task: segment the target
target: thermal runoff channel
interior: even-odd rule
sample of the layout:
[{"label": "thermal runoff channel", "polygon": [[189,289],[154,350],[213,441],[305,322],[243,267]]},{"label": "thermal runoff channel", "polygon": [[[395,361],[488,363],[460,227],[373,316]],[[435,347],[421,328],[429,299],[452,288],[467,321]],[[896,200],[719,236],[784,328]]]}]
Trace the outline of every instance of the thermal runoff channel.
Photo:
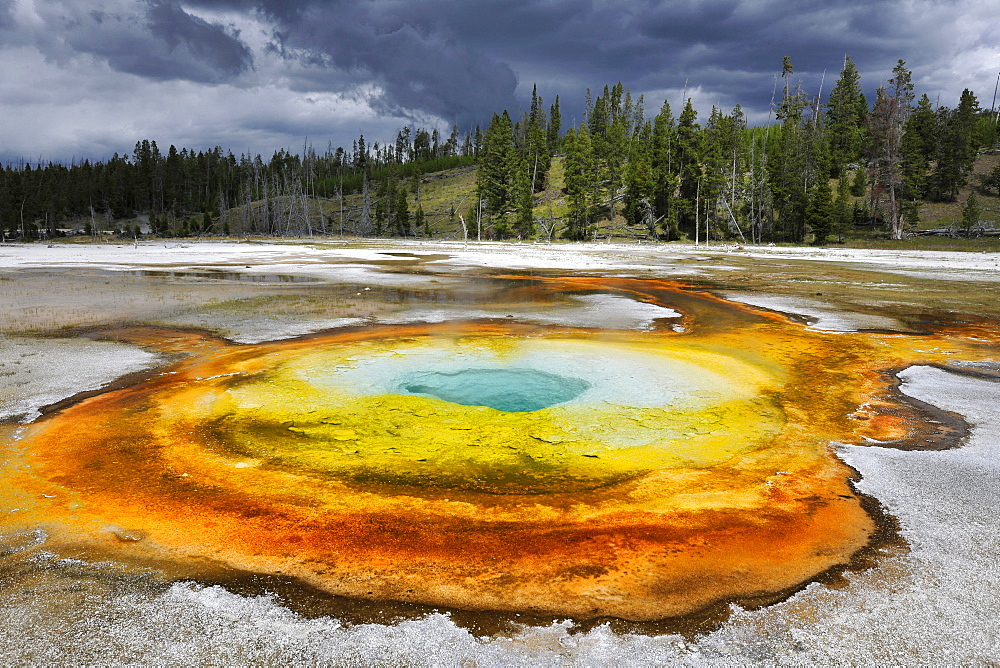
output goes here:
[{"label": "thermal runoff channel", "polygon": [[17,465],[5,467],[3,483],[32,500],[4,523],[47,528],[53,550],[155,567],[179,578],[227,569],[289,577],[335,595],[466,609],[650,621],[690,614],[727,600],[755,600],[789,592],[824,573],[849,566],[880,528],[850,484],[854,472],[833,455],[831,442],[921,445],[942,428],[896,393],[892,371],[913,364],[943,364],[953,355],[979,360],[996,349],[997,334],[985,328],[920,334],[820,332],[783,317],[659,280],[503,277],[511,292],[530,287],[538,305],[555,296],[606,294],[672,309],[681,316],[640,332],[531,324],[501,318],[352,328],[278,342],[242,346],[198,333],[142,328],[109,332],[108,336],[186,356],[135,384],[85,398],[31,425],[21,439]]}]

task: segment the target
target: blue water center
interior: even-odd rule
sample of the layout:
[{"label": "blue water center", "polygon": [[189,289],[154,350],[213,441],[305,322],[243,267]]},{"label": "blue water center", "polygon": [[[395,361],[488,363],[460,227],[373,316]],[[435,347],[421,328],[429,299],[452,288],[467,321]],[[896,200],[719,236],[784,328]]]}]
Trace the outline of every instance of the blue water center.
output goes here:
[{"label": "blue water center", "polygon": [[530,412],[568,401],[576,397],[589,388],[590,384],[583,380],[532,369],[514,368],[475,368],[449,372],[418,372],[407,375],[399,385],[399,390],[407,394],[433,397],[462,405],[484,406],[507,412]]}]

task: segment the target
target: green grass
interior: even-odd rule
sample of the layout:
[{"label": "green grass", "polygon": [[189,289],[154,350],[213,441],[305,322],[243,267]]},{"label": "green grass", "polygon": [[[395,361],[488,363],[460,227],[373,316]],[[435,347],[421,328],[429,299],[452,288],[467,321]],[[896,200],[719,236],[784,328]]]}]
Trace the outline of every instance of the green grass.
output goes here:
[{"label": "green grass", "polygon": [[[461,235],[461,225],[459,215],[467,216],[468,209],[476,205],[476,166],[469,166],[426,175],[422,178],[420,186],[420,203],[433,235],[438,236]],[[409,199],[411,215],[416,213],[416,198],[411,194]],[[467,224],[474,224],[467,220]],[[418,234],[423,230],[417,230]]]},{"label": "green grass", "polygon": [[962,238],[936,237],[914,237],[903,240],[877,239],[850,239],[842,246],[850,248],[900,250],[926,250],[949,251],[982,252],[1000,252],[1000,237]]},{"label": "green grass", "polygon": [[[419,201],[434,237],[462,237],[460,217],[464,215],[471,235],[475,226],[474,220],[470,220],[469,209],[476,207],[476,166],[466,166],[425,175],[421,179]],[[569,210],[563,190],[564,184],[563,157],[554,157],[546,189],[535,195],[534,216],[541,218],[564,217]],[[324,201],[324,212],[336,228],[339,220],[339,201]],[[361,204],[361,195],[354,194],[345,197],[345,209],[358,208]],[[417,199],[411,191],[408,197],[410,214],[416,214]]]}]

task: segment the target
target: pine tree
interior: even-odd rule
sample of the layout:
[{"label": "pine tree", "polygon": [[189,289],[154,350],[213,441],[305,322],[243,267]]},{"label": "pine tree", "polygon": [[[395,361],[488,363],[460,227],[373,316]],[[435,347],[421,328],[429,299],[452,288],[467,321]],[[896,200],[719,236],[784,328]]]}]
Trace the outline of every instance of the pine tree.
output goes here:
[{"label": "pine tree", "polygon": [[902,175],[902,198],[906,200],[915,200],[923,197],[927,190],[927,174],[930,161],[936,153],[936,119],[928,96],[923,94],[904,125],[900,148],[902,161],[901,167]]},{"label": "pine tree", "polygon": [[357,140],[354,159],[354,166],[357,171],[364,172],[368,170],[369,164],[369,157],[363,134]]},{"label": "pine tree", "polygon": [[520,239],[525,239],[534,235],[535,229],[533,210],[534,204],[531,183],[528,178],[528,170],[526,164],[515,170],[515,180],[513,184],[513,193],[514,215],[513,232]]},{"label": "pine tree", "polygon": [[444,156],[455,156],[459,154],[459,127],[456,123],[452,129],[452,131],[445,145]]},{"label": "pine tree", "polygon": [[398,188],[395,195],[396,199],[394,205],[394,221],[396,233],[401,236],[408,236],[410,232],[410,219],[409,215],[407,197],[405,188]]},{"label": "pine tree", "polygon": [[958,133],[957,140],[961,148],[963,173],[967,176],[973,167],[979,146],[978,118],[980,111],[979,103],[975,95],[967,87],[961,94],[959,104],[956,110],[956,118]]},{"label": "pine tree", "polygon": [[483,201],[485,212],[491,219],[495,218],[501,234],[507,224],[507,215],[516,208],[515,200],[514,183],[517,169],[523,166],[517,154],[513,138],[513,128],[508,114],[505,110],[501,115],[494,114],[483,140],[477,175],[477,195]]},{"label": "pine tree", "polygon": [[421,230],[424,236],[429,238],[429,237],[433,236],[430,228],[428,219],[425,216],[422,206],[418,206],[418,207],[414,217],[414,228],[417,230]]},{"label": "pine tree", "polygon": [[979,222],[981,216],[981,212],[977,196],[974,191],[969,194],[968,199],[962,209],[962,227],[966,232],[970,232]]},{"label": "pine tree", "polygon": [[980,182],[982,187],[986,190],[991,190],[1000,196],[1000,163],[987,174],[980,175]]},{"label": "pine tree", "polygon": [[678,162],[675,157],[677,132],[669,103],[665,100],[653,122],[651,137],[651,166],[653,182],[653,212],[655,218],[662,220],[662,228],[669,240],[677,237],[678,213],[676,205],[676,197],[679,184]]},{"label": "pine tree", "polygon": [[867,169],[864,167],[860,167],[854,174],[850,187],[850,193],[852,196],[859,197],[864,196],[867,190],[868,185],[867,178]]},{"label": "pine tree", "polygon": [[809,199],[807,188],[808,177],[807,172],[808,139],[803,124],[806,101],[805,93],[797,86],[793,89],[790,80],[793,69],[789,58],[785,57],[783,64],[784,92],[782,102],[777,111],[777,118],[781,123],[780,130],[774,137],[775,144],[769,150],[770,159],[769,164],[774,205],[777,210],[781,236],[788,240],[801,243],[805,234],[805,217]]},{"label": "pine tree", "polygon": [[592,184],[594,177],[593,151],[589,132],[586,125],[581,125],[579,129],[570,128],[564,138],[565,157],[565,181],[569,204],[568,222],[565,234],[569,239],[582,240],[586,238],[591,222],[591,203]]},{"label": "pine tree", "polygon": [[745,210],[747,214],[751,243],[761,243],[765,236],[773,236],[774,214],[773,200],[769,180],[769,147],[773,145],[769,137],[777,131],[776,126],[765,126],[745,130],[745,150],[748,151],[745,172]]},{"label": "pine tree", "polygon": [[[587,126],[591,144],[595,177],[590,184],[593,189],[590,199],[595,205],[600,202],[611,201],[617,185],[616,167],[622,159],[621,151],[623,147],[617,140],[617,131],[612,129],[618,110],[617,100],[620,100],[621,92],[616,84],[614,90],[605,85],[602,94],[595,99],[587,116]],[[608,218],[614,218],[612,210]]]},{"label": "pine tree", "polygon": [[527,126],[525,130],[525,168],[527,172],[532,192],[539,192],[544,190],[551,163],[551,154],[547,134],[547,120],[542,109],[542,100],[537,95],[536,88],[533,88],[530,114],[527,119]]},{"label": "pine tree", "polygon": [[388,191],[388,182],[379,182],[379,186],[376,190],[376,197],[372,222],[374,226],[374,232],[375,236],[382,236],[386,231],[388,221],[391,195]]},{"label": "pine tree", "polygon": [[844,65],[837,82],[832,90],[827,104],[826,123],[829,133],[832,164],[831,168],[832,176],[838,177],[846,164],[859,162],[862,156],[863,139],[866,131],[867,102],[860,86],[860,75],[855,65],[849,56],[845,56]]},{"label": "pine tree", "polygon": [[807,211],[807,223],[812,230],[814,237],[814,242],[818,245],[826,243],[833,226],[833,210],[829,180],[823,173],[819,178],[818,182],[813,191]]},{"label": "pine tree", "polygon": [[942,201],[955,201],[959,191],[967,182],[973,166],[978,148],[977,115],[979,111],[978,102],[970,90],[965,89],[962,94],[959,105],[954,111],[939,110],[937,133],[938,138],[935,169],[930,178],[932,194],[932,198]]},{"label": "pine tree", "polygon": [[550,153],[556,153],[560,144],[561,118],[559,96],[557,95],[553,104],[550,108],[549,117],[549,122],[547,130],[547,140]]},{"label": "pine tree", "polygon": [[839,242],[843,242],[852,224],[852,215],[850,197],[850,188],[846,174],[842,174],[838,181],[836,195],[833,203],[831,219],[832,221],[831,233],[837,236]]},{"label": "pine tree", "polygon": [[642,225],[652,237],[658,238],[656,227],[657,218],[654,207],[655,191],[655,173],[652,167],[652,125],[647,123],[636,136],[636,141],[632,142],[632,147],[625,170],[625,216],[629,225]]},{"label": "pine tree", "polygon": [[479,157],[481,153],[484,139],[480,126],[477,125],[473,136],[472,145],[472,155]]},{"label": "pine tree", "polygon": [[686,102],[678,121],[676,136],[676,153],[678,182],[678,198],[676,202],[679,223],[693,232],[697,216],[695,208],[698,204],[702,174],[700,160],[700,127],[696,121],[697,115],[690,98]]},{"label": "pine tree", "polygon": [[910,114],[904,129],[904,134],[913,133],[915,146],[920,152],[921,156],[925,162],[931,162],[936,152],[937,139],[936,132],[937,131],[935,114],[929,97],[924,93]]},{"label": "pine tree", "polygon": [[702,210],[705,214],[705,238],[710,240],[713,224],[719,230],[719,222],[728,218],[725,190],[729,180],[729,159],[726,143],[726,119],[718,108],[713,106],[702,136],[701,146],[702,180],[700,190],[700,198],[706,205]]}]

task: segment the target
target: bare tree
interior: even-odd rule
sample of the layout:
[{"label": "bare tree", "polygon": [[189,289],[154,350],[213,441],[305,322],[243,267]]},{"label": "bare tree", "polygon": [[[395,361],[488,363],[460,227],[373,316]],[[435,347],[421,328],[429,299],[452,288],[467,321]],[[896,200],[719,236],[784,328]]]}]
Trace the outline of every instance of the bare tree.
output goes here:
[{"label": "bare tree", "polygon": [[888,82],[888,86],[878,89],[876,102],[869,117],[869,126],[873,139],[870,148],[872,179],[871,203],[873,212],[881,211],[888,226],[892,239],[902,239],[905,221],[896,193],[903,184],[902,165],[902,135],[914,95],[910,72],[905,66],[905,62],[900,59],[893,71],[893,78]]}]

